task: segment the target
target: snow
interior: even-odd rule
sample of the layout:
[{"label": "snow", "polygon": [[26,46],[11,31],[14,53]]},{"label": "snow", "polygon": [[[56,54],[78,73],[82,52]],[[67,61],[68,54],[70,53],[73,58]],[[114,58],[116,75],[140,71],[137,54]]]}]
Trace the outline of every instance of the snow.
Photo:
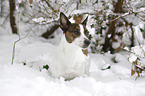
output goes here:
[{"label": "snow", "polygon": [[140,66],[144,67],[145,65],[145,58],[144,60],[145,54],[144,55],[145,51],[143,50],[145,50],[145,46],[143,45],[139,45],[141,46],[136,46],[131,49],[131,52],[133,53],[131,53],[129,58],[130,62],[133,62],[137,60],[138,59],[140,60],[138,61],[139,63],[138,62],[139,66]]},{"label": "snow", "polygon": [[140,26],[144,24],[139,24],[141,25],[135,26],[134,31],[135,29],[135,37],[137,40],[137,42],[143,44],[144,42],[143,43],[144,39],[142,33],[140,30]]},{"label": "snow", "polygon": [[[16,44],[16,49],[14,63],[15,64],[11,65],[11,61],[12,51],[14,41],[18,39],[18,37],[19,36],[10,34],[10,35],[2,30],[0,33],[0,69],[0,96],[117,96],[144,96],[145,94],[145,90],[144,92],[145,86],[145,79],[144,74],[143,72],[143,76],[135,80],[136,76],[131,77],[130,74],[131,67],[131,63],[128,60],[128,55],[126,55],[119,53],[112,55],[108,53],[102,54],[94,54],[90,53],[90,58],[91,62],[90,69],[90,75],[88,76],[81,76],[69,81],[65,81],[62,77],[60,79],[56,78],[53,78],[50,73],[50,72],[45,69],[41,68],[44,67],[42,66],[47,64],[49,65],[52,58],[52,55],[55,51],[57,46],[49,42],[54,41],[59,41],[59,39],[58,38],[49,40],[44,40],[40,37],[35,38],[30,36]],[[109,69],[106,69],[108,66],[112,67]],[[26,65],[22,64],[26,63]],[[101,70],[105,69],[107,70]],[[112,62],[115,61],[117,62]]]},{"label": "snow", "polygon": [[112,44],[112,48],[117,49],[119,47],[120,47],[121,42],[119,41],[117,42],[113,42]]}]

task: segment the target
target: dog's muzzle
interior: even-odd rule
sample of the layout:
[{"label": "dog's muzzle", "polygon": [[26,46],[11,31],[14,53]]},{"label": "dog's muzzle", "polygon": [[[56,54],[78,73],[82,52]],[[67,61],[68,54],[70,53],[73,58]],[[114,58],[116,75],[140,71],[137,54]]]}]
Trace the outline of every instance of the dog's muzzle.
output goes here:
[{"label": "dog's muzzle", "polygon": [[89,46],[91,42],[89,40],[85,39],[84,43],[83,48],[87,48]]}]

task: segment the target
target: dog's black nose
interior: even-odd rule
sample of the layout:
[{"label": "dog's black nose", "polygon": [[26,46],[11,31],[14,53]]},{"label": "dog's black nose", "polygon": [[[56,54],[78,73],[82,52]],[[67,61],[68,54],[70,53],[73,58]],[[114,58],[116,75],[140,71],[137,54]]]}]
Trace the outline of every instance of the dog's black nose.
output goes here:
[{"label": "dog's black nose", "polygon": [[87,46],[88,45],[91,43],[90,41],[86,39],[84,42]]},{"label": "dog's black nose", "polygon": [[91,42],[90,41],[86,39],[84,42],[83,48],[87,48],[90,44]]}]

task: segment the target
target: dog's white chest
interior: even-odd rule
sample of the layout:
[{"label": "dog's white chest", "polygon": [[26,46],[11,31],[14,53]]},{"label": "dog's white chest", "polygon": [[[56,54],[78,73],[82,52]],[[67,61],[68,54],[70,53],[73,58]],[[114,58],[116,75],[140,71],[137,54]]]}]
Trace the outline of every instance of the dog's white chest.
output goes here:
[{"label": "dog's white chest", "polygon": [[64,36],[63,35],[60,45],[58,47],[50,65],[50,69],[52,73],[53,76],[56,77],[64,77],[66,79],[72,79],[76,77],[81,76],[85,74],[88,74],[89,66],[89,56],[84,55],[81,48],[80,47],[73,44],[66,43],[68,42],[66,41]]}]

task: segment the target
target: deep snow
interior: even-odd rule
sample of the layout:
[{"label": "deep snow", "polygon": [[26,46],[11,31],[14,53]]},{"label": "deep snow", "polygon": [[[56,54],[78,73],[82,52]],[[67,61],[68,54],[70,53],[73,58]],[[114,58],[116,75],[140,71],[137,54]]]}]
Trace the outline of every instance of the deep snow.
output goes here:
[{"label": "deep snow", "polygon": [[[11,64],[11,60],[13,44],[18,38],[18,36],[17,35],[7,34],[3,34],[6,33],[1,31],[0,34],[0,96],[145,96],[145,79],[144,74],[143,72],[143,76],[135,80],[136,76],[131,77],[130,74],[131,69],[131,65],[128,61],[127,59],[128,55],[127,56],[126,52],[119,53],[112,55],[108,53],[104,54],[94,54],[90,53],[91,64],[90,69],[90,76],[86,76],[78,77],[70,81],[65,81],[63,77],[59,79],[51,77],[49,72],[45,69],[42,69],[43,65],[50,64],[51,59],[54,52],[58,43],[54,45],[53,43],[60,41],[54,39],[50,40],[46,40],[42,38],[34,38],[28,36],[27,38],[21,41],[16,44],[16,48],[14,64],[12,66]],[[106,68],[111,65],[111,69],[105,70],[100,70]],[[113,63],[113,60],[117,61],[115,62],[117,63]],[[23,65],[25,62],[25,66]]]}]

